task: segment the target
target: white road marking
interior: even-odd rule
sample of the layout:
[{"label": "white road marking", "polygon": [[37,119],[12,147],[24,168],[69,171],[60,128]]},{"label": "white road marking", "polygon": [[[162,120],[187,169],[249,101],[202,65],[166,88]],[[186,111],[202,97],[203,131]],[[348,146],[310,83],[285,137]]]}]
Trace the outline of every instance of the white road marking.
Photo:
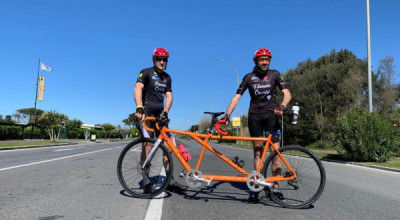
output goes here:
[{"label": "white road marking", "polygon": [[[162,216],[162,213],[163,199],[166,195],[165,192],[162,192],[162,193],[155,197],[151,199],[147,210],[146,213],[144,220],[160,220]],[[166,176],[165,169],[161,169],[160,175],[162,176]]]},{"label": "white road marking", "polygon": [[81,156],[90,154],[104,151],[113,149],[111,148],[107,148],[105,149],[89,152],[78,154],[63,157],[47,160],[41,161],[32,163],[19,165],[10,167],[2,168],[1,167],[0,171],[10,170],[11,169],[23,167],[28,166],[44,163],[49,162],[65,159]]},{"label": "white road marking", "polygon": [[62,149],[54,150],[53,152],[67,151],[74,150],[70,148],[66,149]]}]

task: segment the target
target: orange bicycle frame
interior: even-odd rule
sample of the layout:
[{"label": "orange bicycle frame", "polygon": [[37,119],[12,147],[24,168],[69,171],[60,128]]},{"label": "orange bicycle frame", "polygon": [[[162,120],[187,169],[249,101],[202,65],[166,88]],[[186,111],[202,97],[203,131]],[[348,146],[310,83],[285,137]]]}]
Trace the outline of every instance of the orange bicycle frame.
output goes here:
[{"label": "orange bicycle frame", "polygon": [[[266,177],[265,182],[271,182],[289,180],[295,179],[297,176],[295,172],[285,159],[276,146],[271,142],[272,134],[269,134],[268,137],[249,137],[213,135],[211,133],[203,134],[171,129],[165,126],[160,129],[159,124],[156,122],[156,128],[161,131],[158,139],[165,141],[168,146],[178,159],[187,172],[193,169],[192,168],[179,152],[178,148],[174,144],[170,137],[166,133],[172,133],[187,136],[194,140],[203,146],[199,157],[195,169],[199,170],[202,162],[205,151],[207,149],[226,163],[243,175],[244,176],[234,176],[212,175],[203,174],[203,178],[208,180],[230,182],[246,182],[249,174],[247,171],[240,167],[208,144],[209,140],[233,140],[256,141],[260,141],[265,142],[265,144],[261,158],[256,171],[260,173],[269,147],[272,147],[286,167],[293,175],[289,177],[279,176]],[[145,125],[145,121],[149,120],[152,121],[156,121],[155,117],[146,117],[142,123],[144,128],[149,131],[153,132],[154,129],[149,128]]]}]

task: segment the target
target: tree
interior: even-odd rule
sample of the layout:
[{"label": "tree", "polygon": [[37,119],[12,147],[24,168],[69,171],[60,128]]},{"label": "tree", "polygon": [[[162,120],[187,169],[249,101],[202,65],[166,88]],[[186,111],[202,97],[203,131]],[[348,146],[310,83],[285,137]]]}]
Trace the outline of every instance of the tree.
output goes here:
[{"label": "tree", "polygon": [[105,139],[107,139],[107,136],[108,138],[112,130],[114,130],[116,127],[115,126],[110,124],[111,123],[106,123],[102,125],[103,128],[105,132]]},{"label": "tree", "polygon": [[[60,113],[59,113],[56,111],[45,111],[47,112],[42,113],[38,120],[38,123],[44,125],[46,125],[50,127],[49,132],[50,140],[53,141],[58,141],[58,140],[61,130],[62,123],[67,121],[68,120],[68,116],[64,114]],[[55,131],[58,130],[58,132]]]},{"label": "tree", "polygon": [[[34,115],[35,109],[33,108],[23,108],[16,110],[16,111],[21,114],[22,118],[27,119],[28,117],[28,123],[34,123]],[[36,117],[39,118],[44,111],[40,109],[36,109]]]},{"label": "tree", "polygon": [[129,114],[128,118],[127,118],[121,121],[125,124],[123,125],[126,125],[130,127],[128,128],[135,127],[136,127],[137,117],[136,119],[135,113],[131,113],[133,114]]},{"label": "tree", "polygon": [[65,127],[68,129],[74,129],[81,128],[81,127],[83,123],[83,122],[77,119],[72,119],[74,120],[70,120],[66,121]]},{"label": "tree", "polygon": [[18,113],[14,113],[12,116],[18,124],[19,122],[20,124],[20,118],[21,120],[22,116],[21,114],[17,112]]},{"label": "tree", "polygon": [[198,126],[199,132],[206,132],[208,128],[210,128],[211,123],[211,119],[210,116],[204,116],[200,118],[200,121]]},{"label": "tree", "polygon": [[379,112],[383,114],[387,117],[396,110],[399,103],[399,84],[394,81],[398,78],[395,72],[395,68],[393,64],[394,60],[392,57],[388,56],[383,59],[381,59],[378,68],[377,73],[378,83],[375,87],[376,91],[374,93],[375,96],[374,101],[374,107],[378,113]]},{"label": "tree", "polygon": [[[347,50],[341,50],[337,52],[333,49],[330,54],[322,56],[315,61],[309,59],[299,63],[295,69],[289,69],[285,75],[285,79],[291,92],[293,98],[291,103],[298,102],[300,106],[300,118],[299,123],[295,126],[290,125],[289,121],[285,122],[285,127],[291,126],[286,133],[286,143],[298,143],[306,146],[317,141],[329,144],[332,140],[332,133],[337,124],[339,118],[344,115],[352,108],[356,108],[367,109],[368,103],[367,62],[358,58],[351,52]],[[374,110],[384,115],[395,123],[399,120],[397,116],[392,116],[398,108],[400,94],[399,91],[400,85],[393,83],[396,77],[393,64],[393,58],[387,57],[381,60],[376,74],[372,74],[373,98]]]},{"label": "tree", "polygon": [[[285,75],[285,79],[292,94],[292,103],[298,102],[301,108],[300,113],[300,122],[286,133],[286,141],[302,139],[304,142],[300,144],[307,145],[318,140],[328,140],[336,124],[338,117],[348,111],[352,106],[367,106],[367,82],[366,78],[367,66],[366,62],[358,58],[351,52],[347,50],[341,50],[337,52],[333,49],[330,54],[322,56],[315,61],[309,59],[298,64],[296,69],[289,69]],[[288,121],[285,127],[289,126]]]}]

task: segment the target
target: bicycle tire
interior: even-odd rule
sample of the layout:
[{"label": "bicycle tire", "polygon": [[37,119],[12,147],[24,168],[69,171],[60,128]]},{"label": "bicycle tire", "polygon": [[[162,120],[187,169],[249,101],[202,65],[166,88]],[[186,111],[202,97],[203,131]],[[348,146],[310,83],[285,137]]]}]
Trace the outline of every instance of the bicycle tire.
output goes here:
[{"label": "bicycle tire", "polygon": [[[141,168],[140,157],[142,150],[142,144],[149,143],[154,144],[156,140],[147,138],[142,138],[131,142],[123,149],[118,159],[117,170],[119,180],[123,188],[131,195],[137,198],[151,198],[156,196],[163,192],[168,185],[173,175],[173,163],[171,155],[165,146],[162,143],[155,152],[150,160],[150,166],[144,170]],[[168,157],[167,158],[169,170],[165,169],[164,164],[164,156]]]},{"label": "bicycle tire", "polygon": [[[320,197],[324,189],[326,181],[326,175],[324,167],[322,163],[317,156],[305,148],[297,146],[280,147],[279,150],[289,164],[296,173],[298,177],[294,180],[284,181],[279,181],[279,188],[270,190],[268,187],[267,190],[272,200],[283,207],[296,209],[308,207]],[[274,151],[268,157],[262,170],[262,174],[266,177],[272,176],[271,165],[273,159],[279,155]],[[282,166],[281,169],[281,175],[286,176],[292,175],[281,161]]]}]

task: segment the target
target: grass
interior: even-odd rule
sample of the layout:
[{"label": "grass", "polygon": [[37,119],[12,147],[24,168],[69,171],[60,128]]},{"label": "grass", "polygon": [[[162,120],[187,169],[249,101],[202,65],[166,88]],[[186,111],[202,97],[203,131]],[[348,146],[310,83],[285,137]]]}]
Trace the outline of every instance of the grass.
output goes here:
[{"label": "grass", "polygon": [[5,142],[0,142],[0,148],[18,147],[33,146],[53,145],[55,145],[64,144],[65,142],[47,141],[3,141]]},{"label": "grass", "polygon": [[[342,160],[343,160],[340,155],[335,151],[337,150],[327,150],[315,149],[311,149],[319,158],[323,159]],[[361,162],[361,163],[369,165],[385,167],[391,168],[395,168],[400,169],[400,157],[395,157],[386,162]]]},{"label": "grass", "polygon": [[400,157],[396,157],[386,162],[381,163],[377,163],[365,162],[365,164],[380,166],[394,168],[400,168]]}]

